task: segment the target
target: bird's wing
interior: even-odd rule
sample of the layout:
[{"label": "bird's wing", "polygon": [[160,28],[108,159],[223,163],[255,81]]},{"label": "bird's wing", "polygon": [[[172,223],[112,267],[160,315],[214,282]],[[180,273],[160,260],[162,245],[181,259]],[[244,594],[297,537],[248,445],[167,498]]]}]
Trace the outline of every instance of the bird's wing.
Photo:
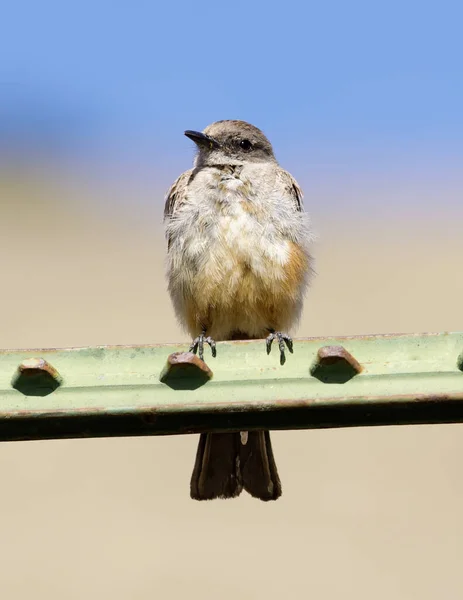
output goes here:
[{"label": "bird's wing", "polygon": [[185,198],[186,194],[186,189],[193,173],[194,169],[190,169],[178,177],[169,190],[166,196],[164,212],[164,220],[170,218],[180,206]]},{"label": "bird's wing", "polygon": [[295,210],[300,212],[304,212],[303,201],[303,193],[299,185],[290,173],[280,168],[277,172],[277,178],[284,189],[287,196],[293,200]]}]

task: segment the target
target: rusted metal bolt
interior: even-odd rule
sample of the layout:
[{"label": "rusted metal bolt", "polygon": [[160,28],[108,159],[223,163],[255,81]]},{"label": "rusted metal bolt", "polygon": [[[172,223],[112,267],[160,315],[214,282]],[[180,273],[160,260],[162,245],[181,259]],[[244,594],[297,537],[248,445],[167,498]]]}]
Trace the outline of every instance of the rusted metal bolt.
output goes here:
[{"label": "rusted metal bolt", "polygon": [[345,383],[351,379],[362,371],[362,367],[356,359],[342,346],[324,346],[319,349],[315,360],[310,369],[310,374],[324,383]]},{"label": "rusted metal bolt", "polygon": [[193,390],[198,388],[203,385],[212,378],[213,374],[205,362],[191,352],[176,352],[168,356],[167,363],[160,375],[160,381],[165,384],[174,389]]},{"label": "rusted metal bolt", "polygon": [[45,396],[55,391],[62,384],[62,379],[56,369],[45,360],[40,358],[32,358],[23,361],[19,366],[12,380],[12,387],[27,396]]}]

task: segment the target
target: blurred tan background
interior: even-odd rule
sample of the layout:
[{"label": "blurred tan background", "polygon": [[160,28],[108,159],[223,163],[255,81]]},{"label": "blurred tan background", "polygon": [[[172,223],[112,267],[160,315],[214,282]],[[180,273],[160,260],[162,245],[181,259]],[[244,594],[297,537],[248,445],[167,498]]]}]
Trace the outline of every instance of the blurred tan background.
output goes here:
[{"label": "blurred tan background", "polygon": [[[189,499],[189,482],[198,436],[8,443],[0,444],[0,569],[2,598],[69,599],[100,598],[144,600],[154,598],[226,599],[295,598],[406,600],[462,597],[461,557],[463,550],[463,428],[457,425],[273,433],[274,447],[284,488],[282,500],[266,505],[243,494],[238,500],[195,503]],[[90,185],[28,169],[0,174],[0,265],[3,276],[0,317],[1,347],[10,348],[150,343],[187,340],[176,324],[167,295],[163,272],[164,240],[160,224],[164,189]],[[314,248],[317,271],[297,336],[461,330],[463,286],[460,263],[463,255],[461,181],[442,172],[437,180],[423,174],[421,185],[410,186],[404,176],[326,181],[321,175],[306,192],[305,204],[320,237]]]}]

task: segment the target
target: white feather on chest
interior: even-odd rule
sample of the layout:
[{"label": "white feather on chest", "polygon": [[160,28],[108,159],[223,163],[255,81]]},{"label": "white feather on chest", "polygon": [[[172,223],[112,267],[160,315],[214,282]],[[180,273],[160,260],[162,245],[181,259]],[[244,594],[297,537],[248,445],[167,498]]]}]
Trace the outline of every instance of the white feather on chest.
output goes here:
[{"label": "white feather on chest", "polygon": [[210,271],[215,275],[235,272],[238,276],[244,266],[259,276],[280,278],[289,254],[289,241],[299,242],[306,236],[306,222],[302,213],[295,211],[294,200],[275,184],[275,173],[259,166],[259,170],[243,169],[230,174],[214,168],[201,170],[188,187],[186,196],[169,225],[171,240],[176,247],[174,254],[179,256],[195,270],[201,271],[205,274]]}]

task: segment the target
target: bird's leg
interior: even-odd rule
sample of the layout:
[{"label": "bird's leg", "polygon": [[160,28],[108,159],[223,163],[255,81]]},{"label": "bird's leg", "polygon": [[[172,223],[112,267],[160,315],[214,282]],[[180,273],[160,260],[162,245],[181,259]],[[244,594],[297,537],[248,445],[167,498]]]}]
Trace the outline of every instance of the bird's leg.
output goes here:
[{"label": "bird's leg", "polygon": [[202,333],[192,341],[189,351],[195,353],[195,355],[198,350],[199,359],[204,360],[204,343],[206,342],[211,348],[212,356],[216,358],[216,345],[215,340],[208,336],[206,338],[206,331],[202,331]]},{"label": "bird's leg", "polygon": [[270,333],[266,339],[267,354],[270,354],[272,343],[275,339],[279,341],[278,342],[280,353],[280,364],[282,365],[286,362],[285,349],[285,342],[287,346],[289,351],[293,354],[293,343],[292,338],[288,335],[284,333],[270,329],[269,328]]}]

